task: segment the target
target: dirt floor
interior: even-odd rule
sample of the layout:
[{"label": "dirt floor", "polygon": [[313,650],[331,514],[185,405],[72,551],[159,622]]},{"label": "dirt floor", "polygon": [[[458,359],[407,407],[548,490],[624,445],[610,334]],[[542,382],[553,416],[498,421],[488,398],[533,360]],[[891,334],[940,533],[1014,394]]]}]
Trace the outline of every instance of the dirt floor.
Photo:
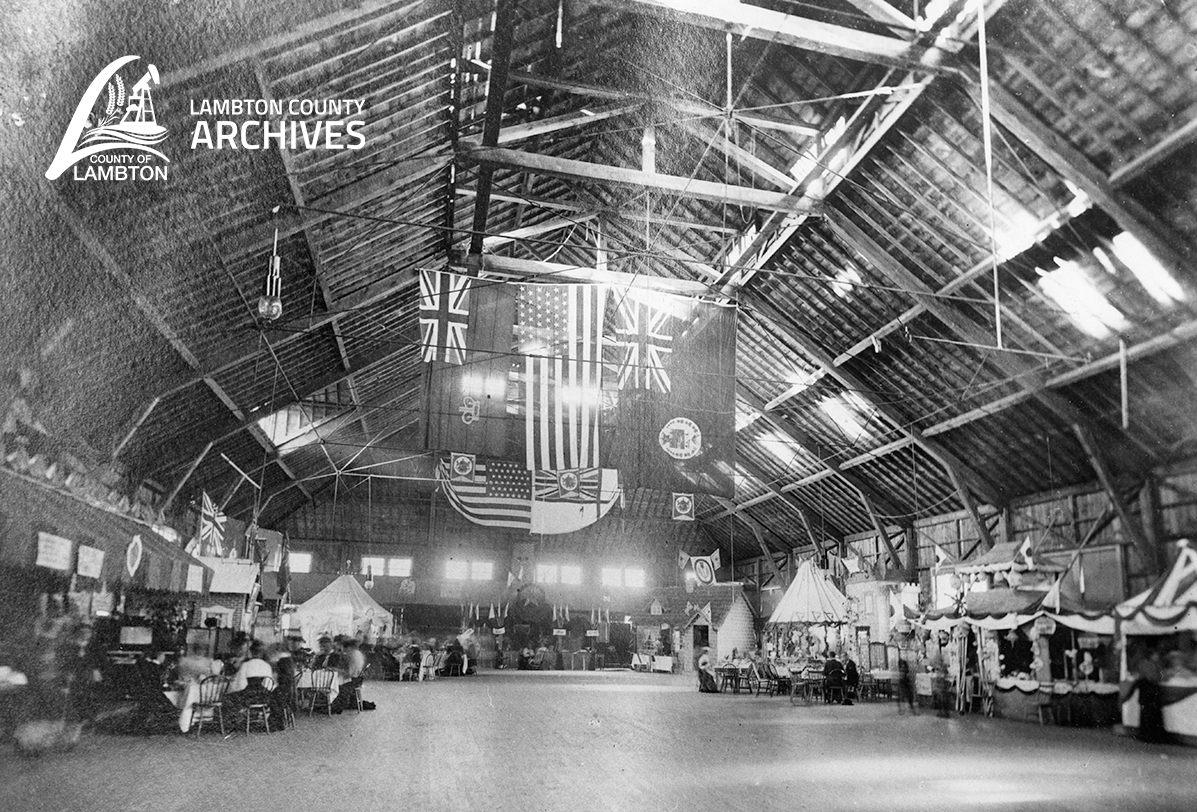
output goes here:
[{"label": "dirt floor", "polygon": [[0,752],[0,810],[100,811],[339,812],[601,810],[946,810],[1197,810],[1197,748],[1145,745],[1104,730],[1075,730],[970,716],[905,715],[893,703],[797,707],[784,698],[697,694],[691,677],[625,672],[484,672],[474,676],[417,683],[369,682],[364,692],[379,708],[330,718],[300,718],[296,729],[274,734],[135,737],[90,736],[74,752],[30,760]]}]

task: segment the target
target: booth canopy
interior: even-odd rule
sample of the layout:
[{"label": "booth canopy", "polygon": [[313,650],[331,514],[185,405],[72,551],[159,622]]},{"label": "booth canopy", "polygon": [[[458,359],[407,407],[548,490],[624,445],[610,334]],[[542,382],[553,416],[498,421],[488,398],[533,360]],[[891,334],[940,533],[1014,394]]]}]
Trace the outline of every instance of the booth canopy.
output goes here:
[{"label": "booth canopy", "polygon": [[846,613],[846,598],[830,581],[824,572],[814,567],[812,561],[808,559],[802,563],[794,579],[770,617],[769,623],[807,623],[824,624],[844,622]]},{"label": "booth canopy", "polygon": [[302,634],[309,645],[313,643],[322,635],[357,635],[367,640],[392,633],[394,629],[394,619],[391,613],[371,597],[352,575],[342,575],[318,593],[297,608],[295,613],[299,621]]},{"label": "booth canopy", "polygon": [[1124,633],[1135,635],[1163,635],[1186,631],[1197,631],[1197,552],[1189,540],[1180,540],[1179,545],[1179,554],[1170,568],[1152,587],[1120,604],[1115,608],[1115,614],[1122,622]]}]

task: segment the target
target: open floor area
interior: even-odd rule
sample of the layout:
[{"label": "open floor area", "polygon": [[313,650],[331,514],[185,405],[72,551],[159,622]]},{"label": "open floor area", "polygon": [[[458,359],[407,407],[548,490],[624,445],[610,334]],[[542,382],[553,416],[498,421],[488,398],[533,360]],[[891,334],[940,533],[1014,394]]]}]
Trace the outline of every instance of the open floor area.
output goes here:
[{"label": "open floor area", "polygon": [[1173,746],[1151,746],[1099,729],[1068,729],[973,716],[901,715],[894,703],[794,706],[785,697],[698,694],[690,676],[612,672],[491,672],[424,683],[368,682],[365,691],[378,710],[324,718],[301,716],[295,729],[287,732],[142,738],[88,737],[71,753],[27,761],[7,752],[1,759],[0,809],[186,812],[210,810],[351,810],[359,812],[408,809],[507,812],[539,810],[964,810],[1183,810],[1197,807],[1197,750]]}]

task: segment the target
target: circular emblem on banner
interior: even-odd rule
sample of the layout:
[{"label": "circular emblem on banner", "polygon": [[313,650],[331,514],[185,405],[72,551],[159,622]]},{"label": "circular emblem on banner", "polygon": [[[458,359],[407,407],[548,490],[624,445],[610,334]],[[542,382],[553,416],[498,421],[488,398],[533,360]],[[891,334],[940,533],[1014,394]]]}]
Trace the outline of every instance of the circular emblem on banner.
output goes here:
[{"label": "circular emblem on banner", "polygon": [[126,567],[129,575],[133,577],[139,566],[143,551],[143,546],[142,541],[139,535],[134,535],[126,550]]},{"label": "circular emblem on banner", "polygon": [[470,476],[473,471],[473,459],[468,455],[456,455],[452,461],[454,473],[459,476]]},{"label": "circular emblem on banner", "polygon": [[560,473],[560,486],[563,491],[576,491],[579,487],[579,478],[577,473],[573,471],[568,471]]},{"label": "circular emblem on banner", "polygon": [[702,448],[702,434],[698,425],[692,420],[682,417],[675,417],[667,422],[659,434],[658,441],[662,449],[671,457],[678,460],[690,459],[698,455]]},{"label": "circular emblem on banner", "polygon": [[679,515],[690,515],[693,510],[693,502],[690,496],[686,495],[677,495],[675,498],[675,512]]},{"label": "circular emblem on banner", "polygon": [[693,559],[694,570],[696,581],[702,585],[712,585],[715,581],[715,572],[708,557],[697,557]]}]

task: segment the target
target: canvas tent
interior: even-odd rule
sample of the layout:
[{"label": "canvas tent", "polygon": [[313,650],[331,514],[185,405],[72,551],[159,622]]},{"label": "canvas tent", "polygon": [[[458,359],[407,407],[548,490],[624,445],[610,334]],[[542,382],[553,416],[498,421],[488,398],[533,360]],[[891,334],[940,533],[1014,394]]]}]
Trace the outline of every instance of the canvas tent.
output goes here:
[{"label": "canvas tent", "polygon": [[320,636],[341,634],[354,635],[368,642],[394,633],[394,619],[392,614],[370,596],[360,583],[351,575],[342,575],[296,609],[295,615],[300,625],[301,632],[308,645],[313,645]]},{"label": "canvas tent", "polygon": [[837,624],[845,621],[847,599],[830,581],[824,572],[815,568],[811,560],[806,560],[801,565],[795,577],[770,617],[769,624],[782,623]]},{"label": "canvas tent", "polygon": [[1114,613],[1120,621],[1123,633],[1133,635],[1169,635],[1184,631],[1197,631],[1197,551],[1189,540],[1182,540],[1179,544],[1179,552],[1175,561],[1166,574],[1150,588],[1118,605]]}]

